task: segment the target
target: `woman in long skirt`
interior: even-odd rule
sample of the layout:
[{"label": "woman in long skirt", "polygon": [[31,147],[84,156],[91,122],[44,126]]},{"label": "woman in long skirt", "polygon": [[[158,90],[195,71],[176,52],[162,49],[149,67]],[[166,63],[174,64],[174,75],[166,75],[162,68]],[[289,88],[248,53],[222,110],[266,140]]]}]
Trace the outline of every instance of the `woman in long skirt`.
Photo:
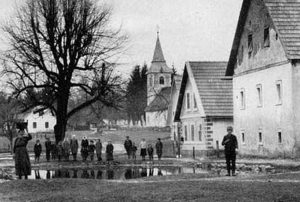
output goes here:
[{"label": "woman in long skirt", "polygon": [[28,175],[31,175],[31,166],[29,157],[28,152],[26,147],[28,143],[28,141],[32,139],[32,137],[29,133],[25,133],[24,129],[20,130],[19,130],[17,138],[15,139],[14,146],[14,150],[13,148],[14,153],[15,163],[15,167],[16,175],[19,176],[19,179],[22,179],[23,174],[27,180]]}]

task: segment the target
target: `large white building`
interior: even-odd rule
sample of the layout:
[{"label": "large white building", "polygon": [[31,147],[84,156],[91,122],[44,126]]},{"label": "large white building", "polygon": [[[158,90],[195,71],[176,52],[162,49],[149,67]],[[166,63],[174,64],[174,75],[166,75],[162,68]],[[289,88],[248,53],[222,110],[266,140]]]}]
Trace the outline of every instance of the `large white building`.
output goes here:
[{"label": "large white building", "polygon": [[227,68],[226,75],[233,77],[234,123],[234,127],[239,143],[240,153],[244,155],[267,156],[269,157],[274,156],[291,157],[300,155],[300,20],[299,16],[300,10],[300,0],[244,0],[241,11]]}]

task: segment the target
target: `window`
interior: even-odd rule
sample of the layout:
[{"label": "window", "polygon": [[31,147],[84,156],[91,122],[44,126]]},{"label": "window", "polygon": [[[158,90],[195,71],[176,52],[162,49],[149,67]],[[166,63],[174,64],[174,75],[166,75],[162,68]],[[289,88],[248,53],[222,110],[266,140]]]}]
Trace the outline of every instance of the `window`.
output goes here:
[{"label": "window", "polygon": [[281,144],[282,142],[282,137],[281,132],[278,132],[278,143]]},{"label": "window", "polygon": [[262,144],[262,134],[261,130],[258,134],[259,142],[259,144]]},{"label": "window", "polygon": [[276,84],[277,98],[277,103],[275,104],[280,105],[282,104],[282,81],[277,81]]},{"label": "window", "polygon": [[242,144],[245,144],[245,134],[244,130],[241,134],[241,138]]},{"label": "window", "polygon": [[194,100],[194,109],[197,109],[197,103],[195,94],[193,94]]},{"label": "window", "polygon": [[33,128],[37,128],[37,123],[35,122],[33,122]]},{"label": "window", "polygon": [[250,58],[253,51],[253,41],[252,34],[251,32],[248,36],[248,54],[249,58]]},{"label": "window", "polygon": [[190,107],[190,93],[187,93],[186,96],[186,107],[189,111]]},{"label": "window", "polygon": [[262,86],[263,85],[260,84],[256,85],[257,92],[258,104],[257,106],[260,107],[262,106],[262,101],[263,103],[262,98]]},{"label": "window", "polygon": [[199,140],[200,141],[202,141],[202,125],[200,123],[198,132]]},{"label": "window", "polygon": [[188,135],[187,132],[188,134],[187,129],[187,125],[185,125],[184,128],[185,141],[187,141],[187,137]]},{"label": "window", "polygon": [[159,79],[159,83],[160,85],[164,85],[164,77],[162,75]]},{"label": "window", "polygon": [[194,141],[194,125],[191,125],[191,140]]},{"label": "window", "polygon": [[245,109],[245,90],[243,89],[241,89],[240,94],[240,107],[241,109]]},{"label": "window", "polygon": [[270,47],[270,38],[269,31],[269,27],[266,27],[264,30],[264,47]]},{"label": "window", "polygon": [[45,122],[45,127],[46,129],[49,128],[49,122]]}]

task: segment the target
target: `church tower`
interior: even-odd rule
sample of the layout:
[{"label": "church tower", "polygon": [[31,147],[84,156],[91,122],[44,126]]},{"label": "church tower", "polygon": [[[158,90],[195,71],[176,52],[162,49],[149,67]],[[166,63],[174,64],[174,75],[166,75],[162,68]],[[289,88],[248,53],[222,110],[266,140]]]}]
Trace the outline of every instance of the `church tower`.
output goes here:
[{"label": "church tower", "polygon": [[159,38],[159,33],[157,33],[157,38],[153,57],[152,62],[147,74],[147,105],[149,105],[154,99],[156,95],[160,92],[162,88],[169,87],[171,87],[171,80],[172,70],[168,67],[164,58],[163,52],[161,46]]}]

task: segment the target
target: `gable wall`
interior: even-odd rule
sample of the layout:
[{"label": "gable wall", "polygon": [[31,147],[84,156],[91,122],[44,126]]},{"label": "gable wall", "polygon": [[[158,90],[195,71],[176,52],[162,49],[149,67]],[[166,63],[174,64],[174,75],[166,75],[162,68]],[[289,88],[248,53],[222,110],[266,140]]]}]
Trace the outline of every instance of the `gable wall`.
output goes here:
[{"label": "gable wall", "polygon": [[[252,0],[250,6],[249,11],[241,38],[238,51],[234,74],[236,75],[251,70],[263,67],[264,66],[281,62],[287,60],[284,50],[279,38],[280,37],[276,38],[276,32],[272,20],[267,11],[261,0]],[[264,28],[269,26],[270,38],[270,47],[264,47]],[[248,52],[248,37],[249,33],[252,33],[253,41],[253,49],[251,57],[249,57]]]}]

